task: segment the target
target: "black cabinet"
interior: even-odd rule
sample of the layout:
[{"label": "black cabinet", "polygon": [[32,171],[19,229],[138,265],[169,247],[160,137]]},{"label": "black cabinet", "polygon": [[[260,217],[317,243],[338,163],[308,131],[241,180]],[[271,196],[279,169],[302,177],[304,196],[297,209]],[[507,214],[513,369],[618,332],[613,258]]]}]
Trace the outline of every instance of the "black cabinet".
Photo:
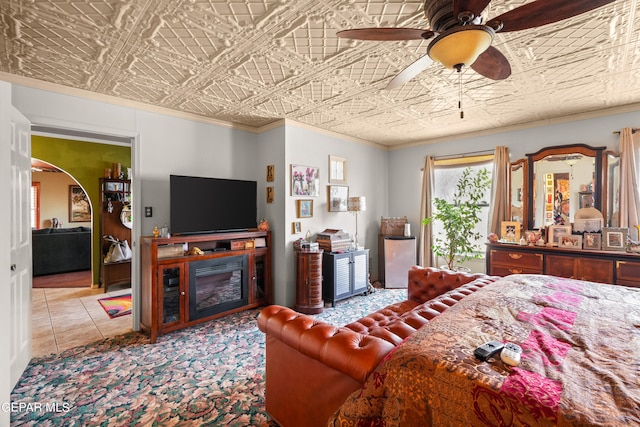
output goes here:
[{"label": "black cabinet", "polygon": [[365,249],[341,253],[324,253],[322,266],[323,274],[323,299],[335,306],[335,302],[355,295],[365,293],[368,289],[369,279],[368,275],[369,271],[369,250]]}]

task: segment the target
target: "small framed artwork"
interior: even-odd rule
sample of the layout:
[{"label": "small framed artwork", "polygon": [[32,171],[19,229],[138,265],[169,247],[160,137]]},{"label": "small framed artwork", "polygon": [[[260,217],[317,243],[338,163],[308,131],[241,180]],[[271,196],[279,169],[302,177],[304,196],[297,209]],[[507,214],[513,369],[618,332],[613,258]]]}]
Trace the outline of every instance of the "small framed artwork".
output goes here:
[{"label": "small framed artwork", "polygon": [[605,227],[601,230],[603,231],[602,236],[603,239],[602,246],[603,249],[609,251],[626,251],[626,244],[628,233],[628,229],[619,227]]},{"label": "small framed artwork", "polygon": [[301,229],[301,222],[292,222],[292,234],[299,234],[302,232]]},{"label": "small framed artwork", "polygon": [[91,207],[87,195],[81,187],[76,185],[69,185],[69,222],[87,222],[91,221]]},{"label": "small framed artwork", "polygon": [[297,200],[297,217],[300,218],[309,218],[313,217],[313,200]]},{"label": "small framed artwork", "polygon": [[267,187],[266,188],[266,203],[270,204],[274,202],[274,187],[270,186],[269,186]]},{"label": "small framed artwork", "polygon": [[329,155],[329,183],[334,184],[346,184],[347,180],[346,173],[346,160],[345,158]]},{"label": "small framed artwork", "polygon": [[599,233],[584,233],[583,238],[583,249],[588,250],[600,250],[602,246],[602,235]]},{"label": "small framed artwork", "polygon": [[275,169],[274,165],[267,165],[266,170],[266,181],[269,182],[274,182],[274,177]]},{"label": "small framed artwork", "polygon": [[555,246],[559,246],[559,237],[562,235],[570,235],[572,230],[570,225],[549,225],[547,231],[547,243]]},{"label": "small framed artwork", "polygon": [[347,212],[348,186],[330,185],[328,188],[328,208],[329,212]]},{"label": "small framed artwork", "polygon": [[509,242],[518,242],[520,238],[520,223],[513,221],[502,221],[501,226],[501,240]]},{"label": "small framed artwork", "polygon": [[291,165],[291,196],[306,196],[317,197],[319,194],[319,171],[318,167],[297,165]]},{"label": "small framed artwork", "polygon": [[582,249],[582,236],[580,235],[567,234],[563,234],[559,236],[559,247],[570,249]]}]

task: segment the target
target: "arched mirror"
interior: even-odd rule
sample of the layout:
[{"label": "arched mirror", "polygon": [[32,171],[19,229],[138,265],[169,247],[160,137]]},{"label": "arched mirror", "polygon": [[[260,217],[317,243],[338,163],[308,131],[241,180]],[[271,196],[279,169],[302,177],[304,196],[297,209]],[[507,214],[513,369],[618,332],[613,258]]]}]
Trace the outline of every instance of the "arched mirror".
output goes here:
[{"label": "arched mirror", "polygon": [[528,162],[527,203],[529,215],[527,221],[528,229],[537,229],[554,224],[572,224],[575,212],[579,209],[585,207],[594,207],[602,212],[606,219],[603,197],[603,154],[605,147],[592,147],[582,144],[545,148],[533,154],[527,154]]},{"label": "arched mirror", "polygon": [[527,171],[528,169],[526,159],[521,159],[511,164],[510,183],[510,205],[511,207],[510,220],[522,224],[523,229],[527,222],[528,215],[527,202],[527,190],[526,181],[528,177]]}]

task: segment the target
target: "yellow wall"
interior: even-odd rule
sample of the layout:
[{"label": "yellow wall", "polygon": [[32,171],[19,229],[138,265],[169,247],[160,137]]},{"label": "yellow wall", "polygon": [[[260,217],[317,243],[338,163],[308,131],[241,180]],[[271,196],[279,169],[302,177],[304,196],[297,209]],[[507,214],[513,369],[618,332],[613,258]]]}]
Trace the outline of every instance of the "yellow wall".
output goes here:
[{"label": "yellow wall", "polygon": [[[91,202],[92,214],[93,242],[92,259],[93,283],[99,283],[100,252],[100,218],[101,210],[100,205],[99,178],[103,177],[105,168],[111,168],[113,163],[121,163],[123,170],[131,167],[131,149],[127,146],[113,145],[98,143],[86,142],[40,136],[32,136],[32,157],[49,163],[68,173],[82,186]],[[65,227],[70,226],[67,218],[63,220]],[[82,225],[77,222],[73,225]]]}]

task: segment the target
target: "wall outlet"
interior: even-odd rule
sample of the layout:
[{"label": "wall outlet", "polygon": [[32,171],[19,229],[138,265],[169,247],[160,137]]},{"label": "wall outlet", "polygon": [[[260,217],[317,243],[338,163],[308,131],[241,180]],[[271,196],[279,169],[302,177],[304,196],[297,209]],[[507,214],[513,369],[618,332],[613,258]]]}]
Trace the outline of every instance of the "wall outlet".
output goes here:
[{"label": "wall outlet", "polygon": [[152,207],[148,206],[144,208],[145,210],[145,217],[152,217]]}]

